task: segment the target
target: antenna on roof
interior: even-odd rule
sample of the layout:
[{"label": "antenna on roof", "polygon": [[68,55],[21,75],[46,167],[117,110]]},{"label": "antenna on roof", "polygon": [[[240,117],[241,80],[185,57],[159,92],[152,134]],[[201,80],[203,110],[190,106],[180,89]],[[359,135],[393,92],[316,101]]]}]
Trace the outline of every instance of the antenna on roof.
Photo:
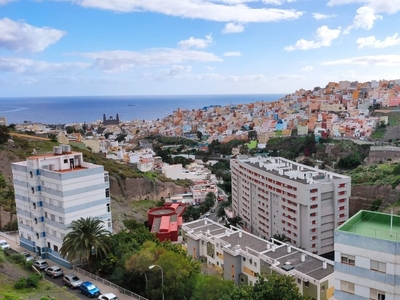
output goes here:
[{"label": "antenna on roof", "polygon": [[393,221],[393,207],[391,210],[391,216],[390,221],[391,219],[390,226],[390,234],[392,237],[392,233]]}]

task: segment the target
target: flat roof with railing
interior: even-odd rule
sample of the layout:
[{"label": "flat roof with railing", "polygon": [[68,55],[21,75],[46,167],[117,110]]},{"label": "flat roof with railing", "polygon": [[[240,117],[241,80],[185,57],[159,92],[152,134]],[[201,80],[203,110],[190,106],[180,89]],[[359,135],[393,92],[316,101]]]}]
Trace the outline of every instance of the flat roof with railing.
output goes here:
[{"label": "flat roof with railing", "polygon": [[358,235],[380,239],[390,241],[400,241],[400,216],[389,214],[371,211],[361,210],[342,225],[336,230],[349,233],[353,233]]}]

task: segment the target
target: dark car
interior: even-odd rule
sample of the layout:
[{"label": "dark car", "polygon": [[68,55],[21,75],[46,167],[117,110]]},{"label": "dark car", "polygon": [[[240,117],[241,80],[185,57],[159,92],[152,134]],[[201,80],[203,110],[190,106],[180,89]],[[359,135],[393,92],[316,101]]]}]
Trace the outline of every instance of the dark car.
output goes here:
[{"label": "dark car", "polygon": [[63,281],[64,285],[68,286],[72,289],[77,288],[82,284],[82,280],[81,280],[74,274],[67,274],[63,277]]},{"label": "dark car", "polygon": [[100,291],[98,287],[92,283],[88,281],[85,281],[84,283],[83,281],[79,287],[79,291],[80,293],[89,297],[92,298],[96,297],[100,295]]},{"label": "dark car", "polygon": [[48,266],[45,270],[45,274],[51,276],[53,278],[55,278],[63,275],[63,270],[58,266],[54,266],[56,265],[49,267]]},{"label": "dark car", "polygon": [[38,270],[42,270],[46,269],[49,265],[48,264],[45,260],[35,260],[33,264],[33,266],[37,268]]}]

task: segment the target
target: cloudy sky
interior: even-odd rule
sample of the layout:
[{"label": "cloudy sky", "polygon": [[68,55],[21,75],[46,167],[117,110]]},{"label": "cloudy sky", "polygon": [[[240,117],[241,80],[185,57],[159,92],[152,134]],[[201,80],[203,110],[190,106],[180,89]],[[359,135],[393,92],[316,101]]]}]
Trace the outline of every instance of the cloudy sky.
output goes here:
[{"label": "cloudy sky", "polygon": [[0,97],[21,96],[135,95],[192,94],[241,94],[290,93],[300,88],[310,89],[316,86],[325,86],[329,81],[350,80],[367,81],[375,79],[400,79],[400,0],[394,0],[33,0],[0,0]]}]

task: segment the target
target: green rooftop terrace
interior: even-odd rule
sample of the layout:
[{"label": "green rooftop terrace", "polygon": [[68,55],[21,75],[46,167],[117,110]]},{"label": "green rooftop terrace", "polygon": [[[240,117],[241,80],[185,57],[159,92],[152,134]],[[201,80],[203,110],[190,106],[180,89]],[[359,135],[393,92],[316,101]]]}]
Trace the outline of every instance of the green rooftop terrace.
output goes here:
[{"label": "green rooftop terrace", "polygon": [[342,225],[336,230],[346,232],[368,237],[391,241],[400,241],[400,216],[376,212],[368,211],[361,210]]}]

